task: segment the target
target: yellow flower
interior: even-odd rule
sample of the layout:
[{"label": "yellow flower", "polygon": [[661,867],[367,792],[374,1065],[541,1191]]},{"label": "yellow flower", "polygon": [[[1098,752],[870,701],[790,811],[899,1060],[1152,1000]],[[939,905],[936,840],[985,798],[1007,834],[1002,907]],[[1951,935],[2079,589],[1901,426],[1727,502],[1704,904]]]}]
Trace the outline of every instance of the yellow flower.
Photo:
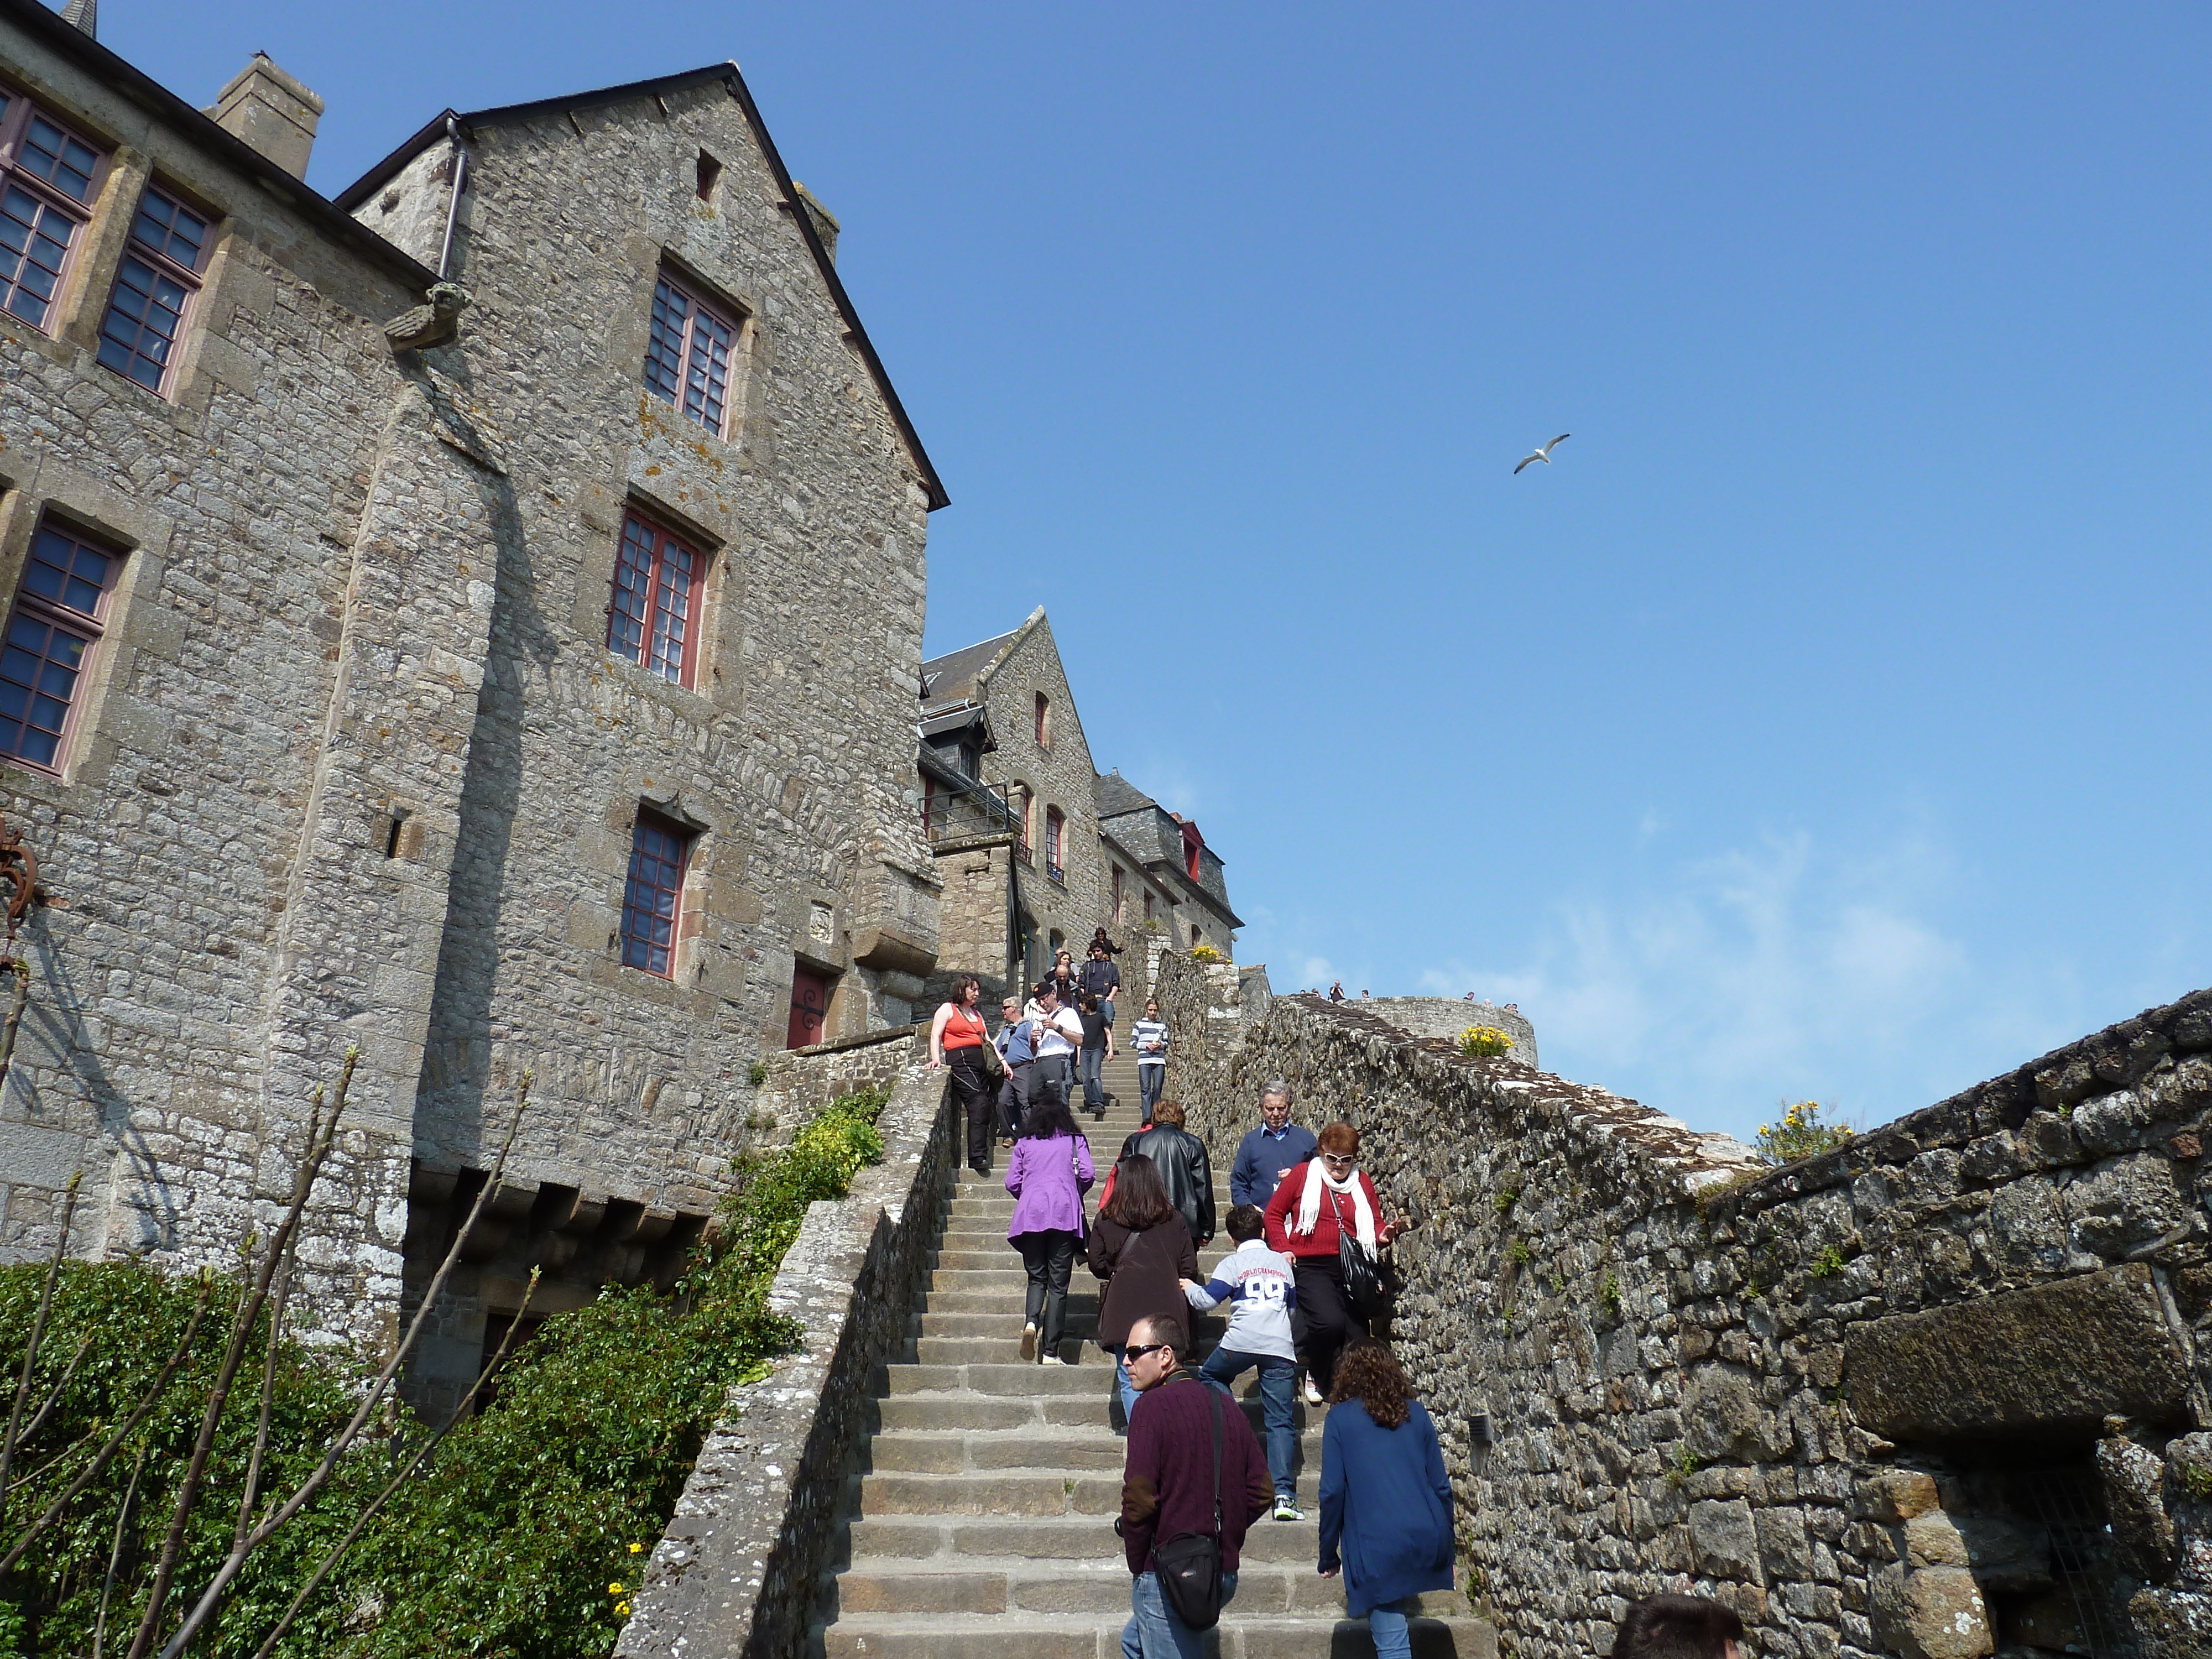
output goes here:
[{"label": "yellow flower", "polygon": [[618,1616],[628,1618],[631,1612],[630,1605],[627,1601],[617,1602],[614,1610]]},{"label": "yellow flower", "polygon": [[634,1555],[643,1551],[644,1546],[640,1543],[633,1542],[628,1546],[629,1553]]},{"label": "yellow flower", "polygon": [[609,1583],[608,1592],[611,1595],[620,1596],[625,1594],[625,1586],[619,1582]]}]

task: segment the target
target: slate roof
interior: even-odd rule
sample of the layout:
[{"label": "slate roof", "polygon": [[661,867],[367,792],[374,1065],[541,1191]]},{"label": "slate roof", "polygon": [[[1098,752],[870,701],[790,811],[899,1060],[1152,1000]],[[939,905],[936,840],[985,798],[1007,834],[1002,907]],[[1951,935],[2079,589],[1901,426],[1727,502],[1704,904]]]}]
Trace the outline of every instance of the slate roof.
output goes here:
[{"label": "slate roof", "polygon": [[466,113],[445,109],[335,198],[337,207],[350,214],[430,143],[443,141],[449,119],[467,131],[488,126],[529,120],[681,91],[719,81],[742,109],[799,232],[811,252],[835,303],[922,477],[933,512],[950,501],[842,283],[734,61],[727,61],[653,79]]},{"label": "slate roof", "polygon": [[975,700],[976,675],[1000,653],[1020,630],[1015,630],[924,662],[921,670],[924,690],[921,700],[925,711],[934,711],[955,703]]},{"label": "slate roof", "polygon": [[1094,794],[1097,813],[1102,820],[1140,810],[1158,807],[1158,802],[1134,788],[1116,772],[1094,777]]}]

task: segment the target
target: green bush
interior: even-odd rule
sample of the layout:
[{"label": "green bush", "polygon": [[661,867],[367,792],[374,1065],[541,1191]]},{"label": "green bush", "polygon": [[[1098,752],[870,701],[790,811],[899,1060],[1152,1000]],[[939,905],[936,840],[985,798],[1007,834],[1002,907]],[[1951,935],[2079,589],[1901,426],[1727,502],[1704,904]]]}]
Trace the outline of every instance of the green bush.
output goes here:
[{"label": "green bush", "polygon": [[[344,1659],[596,1659],[611,1650],[647,1550],[662,1529],[729,1387],[759,1376],[799,1330],[765,1307],[768,1285],[812,1201],[844,1195],[853,1175],[884,1151],[875,1121],[887,1097],[876,1091],[836,1100],[784,1151],[738,1159],[734,1186],[673,1297],[610,1287],[587,1306],[556,1315],[506,1364],[495,1404],[454,1429],[429,1463],[371,1524],[277,1650],[289,1659],[339,1655]],[[185,1369],[137,1438],[40,1540],[0,1595],[0,1655],[63,1656],[88,1652],[121,1504],[142,1449],[144,1458],[108,1622],[107,1651],[128,1648],[240,1291],[223,1280]],[[54,1412],[17,1458],[30,1482],[9,1503],[2,1553],[146,1391],[190,1317],[200,1285],[130,1261],[65,1266],[35,1373],[34,1409],[84,1347]],[[401,1413],[388,1437],[359,1443],[315,1503],[252,1556],[198,1655],[248,1659],[326,1552],[416,1445],[425,1428]],[[287,1340],[282,1342],[263,1492],[286,1492],[313,1468],[350,1413],[367,1371],[360,1358]],[[208,1488],[195,1512],[168,1616],[181,1617],[228,1548],[254,1430],[264,1338],[257,1337],[222,1422]],[[0,1368],[17,1374],[46,1267],[0,1269]]]}]

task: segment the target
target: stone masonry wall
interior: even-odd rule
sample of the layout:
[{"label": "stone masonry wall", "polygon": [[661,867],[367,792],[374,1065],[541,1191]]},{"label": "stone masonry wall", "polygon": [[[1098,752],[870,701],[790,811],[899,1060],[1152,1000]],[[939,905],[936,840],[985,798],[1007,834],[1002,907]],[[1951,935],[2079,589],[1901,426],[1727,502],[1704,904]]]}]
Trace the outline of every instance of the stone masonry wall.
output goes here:
[{"label": "stone masonry wall", "polygon": [[2169,1659],[2212,1651],[2212,1279],[2203,1146],[2212,1091],[2212,991],[2147,1013],[1812,1160],[1768,1173],[1734,1141],[1697,1133],[1648,1108],[1504,1060],[1470,1060],[1355,1006],[1281,997],[1252,1021],[1237,1020],[1213,981],[1173,956],[1163,960],[1163,993],[1201,1034],[1194,1066],[1170,1082],[1219,1158],[1253,1119],[1256,1083],[1279,1073],[1297,1089],[1302,1121],[1351,1120],[1386,1206],[1418,1224],[1395,1255],[1402,1288],[1387,1331],[1437,1420],[1459,1504],[1464,1558],[1510,1652],[1553,1659],[1607,1651],[1629,1601],[1664,1588],[1718,1595],[1746,1618],[1753,1653],[1815,1659],[1971,1659],[1990,1652],[2096,1651]]},{"label": "stone masonry wall", "polygon": [[869,1434],[876,1374],[903,1340],[951,1192],[959,1131],[945,1074],[923,1069],[910,1042],[877,1044],[865,1062],[820,1052],[779,1064],[786,1091],[843,1092],[835,1076],[894,1054],[906,1060],[880,1122],[887,1146],[883,1162],[859,1175],[847,1200],[814,1204],[773,1284],[770,1305],[804,1323],[804,1346],[760,1382],[735,1389],[701,1455],[669,1527],[652,1553],[645,1583],[616,1649],[618,1659],[709,1655],[780,1659],[802,1652],[820,1576],[829,1565],[843,1481]]},{"label": "stone masonry wall", "polygon": [[[1016,863],[1015,875],[1022,910],[1035,931],[1028,969],[1039,977],[1052,966],[1048,940],[1056,930],[1079,962],[1094,928],[1108,917],[1110,899],[1097,821],[1093,763],[1048,622],[1040,611],[982,683],[982,692],[998,748],[984,763],[989,781],[1025,785],[1034,793],[1031,838],[1033,864]],[[1065,814],[1063,883],[1050,880],[1046,869],[1045,813],[1049,805]],[[1050,744],[1042,748],[1036,742],[1034,699],[1040,690],[1050,699]]]}]

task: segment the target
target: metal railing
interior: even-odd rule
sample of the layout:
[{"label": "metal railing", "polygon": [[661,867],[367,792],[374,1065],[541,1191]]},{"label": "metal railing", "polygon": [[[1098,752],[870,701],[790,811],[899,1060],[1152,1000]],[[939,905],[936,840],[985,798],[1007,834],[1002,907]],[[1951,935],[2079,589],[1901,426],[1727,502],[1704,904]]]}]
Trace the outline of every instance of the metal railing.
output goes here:
[{"label": "metal railing", "polygon": [[957,838],[1018,836],[1019,825],[1004,785],[988,785],[966,779],[957,784],[933,776],[928,779],[922,805],[923,825],[927,837],[933,845]]}]

